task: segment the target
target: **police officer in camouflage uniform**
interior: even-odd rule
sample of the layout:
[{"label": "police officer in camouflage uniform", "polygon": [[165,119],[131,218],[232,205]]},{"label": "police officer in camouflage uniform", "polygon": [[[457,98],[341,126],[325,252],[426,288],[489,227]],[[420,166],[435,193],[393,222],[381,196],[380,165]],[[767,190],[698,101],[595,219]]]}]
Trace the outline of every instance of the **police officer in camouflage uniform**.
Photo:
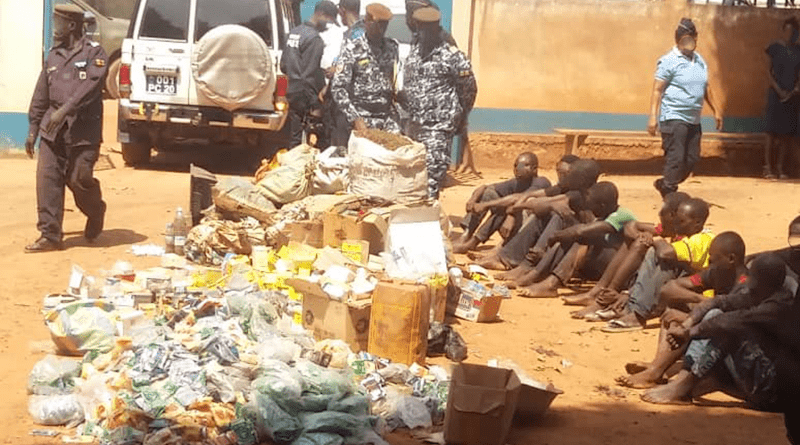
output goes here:
[{"label": "police officer in camouflage uniform", "polygon": [[419,41],[412,47],[404,68],[404,91],[401,97],[401,101],[410,118],[407,134],[413,139],[426,145],[427,153],[427,162],[429,189],[429,197],[437,199],[445,178],[449,162],[452,139],[462,120],[472,108],[477,94],[477,84],[469,61],[462,52],[442,39],[439,11],[431,7],[426,7],[415,10],[413,17],[419,29]]},{"label": "police officer in camouflage uniform", "polygon": [[41,136],[37,168],[37,202],[39,239],[25,248],[25,252],[43,252],[63,249],[62,230],[65,185],[72,191],[76,205],[87,217],[84,233],[86,240],[93,241],[102,232],[106,207],[102,197],[99,181],[93,177],[93,168],[99,156],[99,146],[102,139],[102,118],[103,114],[102,91],[107,70],[107,58],[103,48],[83,35],[83,10],[72,4],[55,5],[53,19],[53,45],[37,82],[29,110],[29,131],[25,144],[26,153],[32,158],[37,137]]},{"label": "police officer in camouflage uniform", "polygon": [[366,33],[360,37],[345,42],[332,83],[332,94],[339,110],[343,112],[351,129],[359,131],[368,128],[374,128],[395,133],[400,132],[394,107],[394,85],[395,73],[398,62],[398,44],[395,40],[384,37],[392,13],[385,5],[374,3],[367,6],[365,21]]}]

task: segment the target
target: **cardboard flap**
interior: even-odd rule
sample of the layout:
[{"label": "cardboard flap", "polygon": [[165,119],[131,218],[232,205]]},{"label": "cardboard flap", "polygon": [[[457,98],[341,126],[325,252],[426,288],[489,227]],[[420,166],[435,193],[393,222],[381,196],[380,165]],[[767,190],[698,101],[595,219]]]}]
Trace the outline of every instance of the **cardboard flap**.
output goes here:
[{"label": "cardboard flap", "polygon": [[469,386],[461,386],[453,396],[452,401],[453,407],[456,411],[486,415],[501,416],[506,402],[506,390],[491,390],[486,388]]}]

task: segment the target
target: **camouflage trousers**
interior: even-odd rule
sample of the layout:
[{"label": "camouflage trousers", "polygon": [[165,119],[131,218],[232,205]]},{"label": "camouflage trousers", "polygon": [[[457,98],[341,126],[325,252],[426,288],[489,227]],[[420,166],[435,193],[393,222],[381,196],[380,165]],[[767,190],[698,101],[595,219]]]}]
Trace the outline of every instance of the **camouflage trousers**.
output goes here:
[{"label": "camouflage trousers", "polygon": [[449,132],[437,130],[417,129],[414,133],[413,139],[425,145],[426,149],[426,160],[428,176],[428,194],[430,198],[438,199],[440,192],[444,185],[447,171],[450,161],[450,156],[453,134]]},{"label": "camouflage trousers", "polygon": [[399,134],[401,131],[400,126],[395,119],[390,116],[385,117],[367,117],[363,118],[365,123],[368,128],[377,129],[396,134]]}]

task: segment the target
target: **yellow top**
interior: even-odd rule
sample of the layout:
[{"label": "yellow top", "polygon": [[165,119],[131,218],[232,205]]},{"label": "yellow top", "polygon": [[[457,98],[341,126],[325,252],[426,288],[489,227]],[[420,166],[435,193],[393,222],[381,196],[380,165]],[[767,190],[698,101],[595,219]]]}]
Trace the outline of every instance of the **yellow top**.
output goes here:
[{"label": "yellow top", "polygon": [[704,231],[688,237],[685,237],[671,244],[676,251],[678,260],[689,263],[692,268],[696,271],[705,270],[709,265],[709,250],[714,234]]}]

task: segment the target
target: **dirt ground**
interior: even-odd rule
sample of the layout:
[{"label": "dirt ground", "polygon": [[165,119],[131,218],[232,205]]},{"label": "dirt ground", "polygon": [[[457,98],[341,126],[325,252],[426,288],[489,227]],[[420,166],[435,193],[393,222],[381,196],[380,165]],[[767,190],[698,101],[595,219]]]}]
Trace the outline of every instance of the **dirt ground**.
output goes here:
[{"label": "dirt ground", "polygon": [[[611,335],[600,332],[597,325],[569,318],[569,309],[556,300],[532,300],[516,298],[503,302],[501,322],[486,324],[459,323],[457,329],[469,343],[469,362],[484,364],[491,358],[511,358],[538,380],[551,381],[565,392],[542,419],[515,426],[509,444],[741,444],[786,443],[781,416],[745,410],[722,395],[713,395],[700,407],[660,407],[640,402],[638,391],[615,387],[613,380],[629,360],[649,360],[654,352],[657,330]],[[40,312],[43,296],[66,288],[71,265],[76,263],[91,273],[110,268],[116,260],[126,260],[139,268],[157,265],[157,259],[136,257],[129,253],[130,244],[163,243],[162,231],[177,206],[188,208],[189,184],[187,156],[176,162],[159,158],[151,169],[124,168],[119,154],[110,155],[116,168],[97,172],[108,207],[106,230],[92,246],[82,239],[84,220],[68,192],[65,221],[67,251],[34,255],[23,254],[25,244],[36,239],[35,162],[15,156],[0,159],[0,188],[5,196],[0,207],[0,377],[3,395],[0,405],[0,443],[61,443],[57,440],[29,436],[35,427],[27,412],[26,378],[33,364],[53,349]],[[744,236],[749,252],[784,247],[788,222],[800,212],[798,183],[774,182],[759,179],[697,176],[689,180],[684,189],[713,203],[709,225],[714,231],[736,230]],[[621,188],[621,204],[633,210],[643,221],[655,219],[659,199],[651,184],[655,176],[612,176],[607,176]],[[443,196],[445,210],[459,217],[469,193],[479,180],[446,189]],[[113,107],[108,106],[105,151],[116,146]],[[509,176],[511,169],[482,167],[484,181],[493,182]],[[237,169],[230,157],[209,158],[203,162],[229,169]],[[393,443],[412,443],[398,434],[390,439]],[[253,168],[239,166],[240,174],[248,174]],[[546,169],[540,173],[552,179],[555,172]]]}]

